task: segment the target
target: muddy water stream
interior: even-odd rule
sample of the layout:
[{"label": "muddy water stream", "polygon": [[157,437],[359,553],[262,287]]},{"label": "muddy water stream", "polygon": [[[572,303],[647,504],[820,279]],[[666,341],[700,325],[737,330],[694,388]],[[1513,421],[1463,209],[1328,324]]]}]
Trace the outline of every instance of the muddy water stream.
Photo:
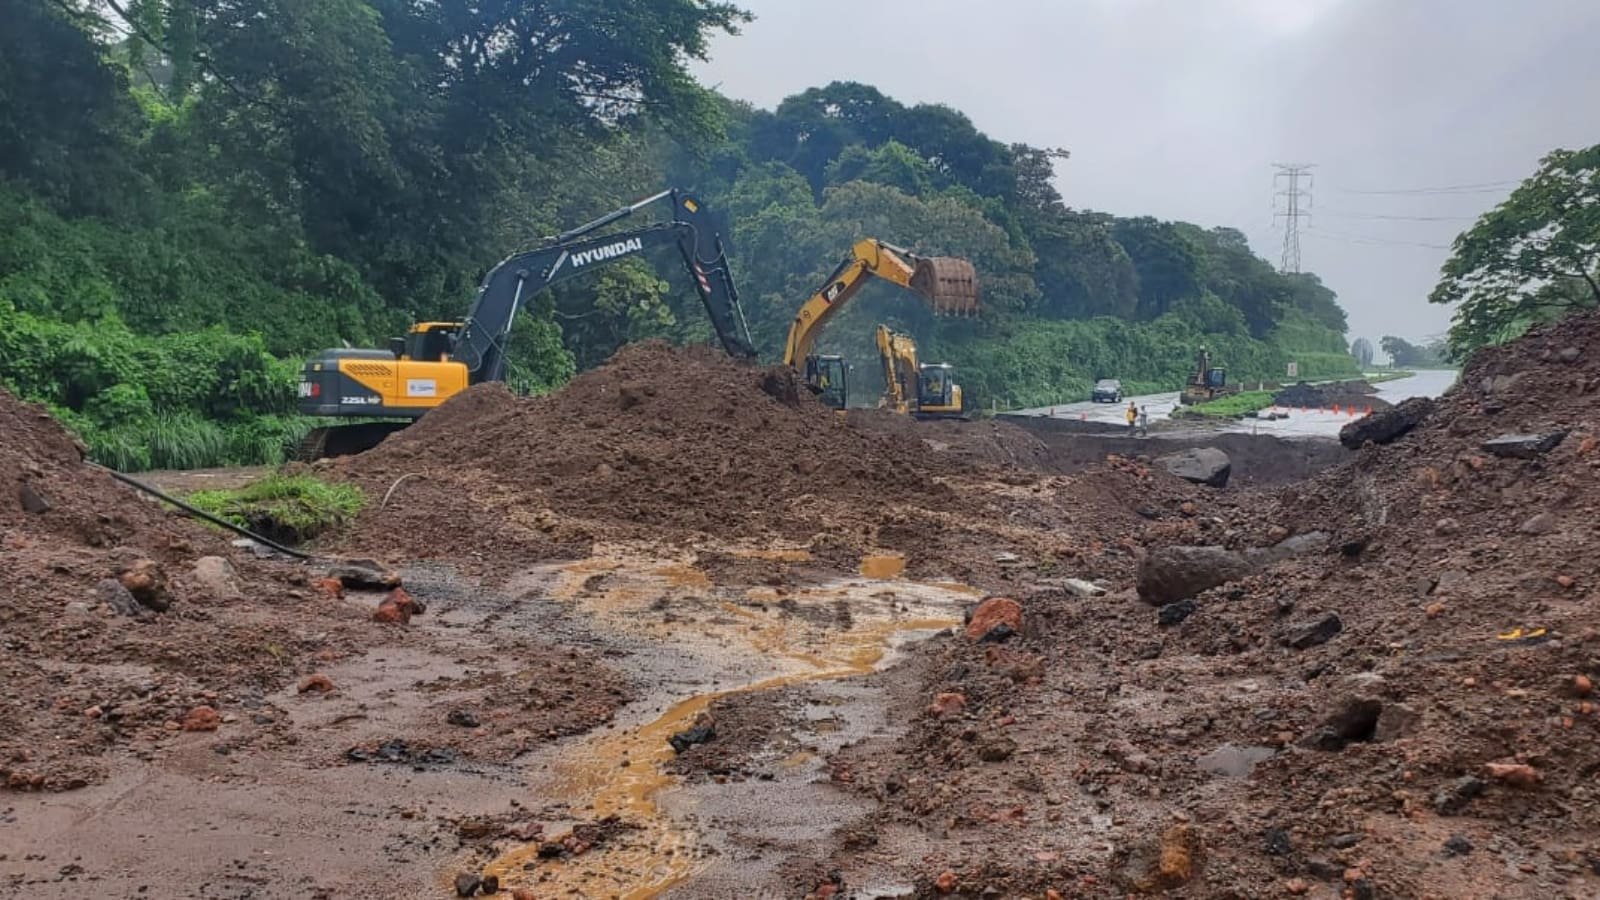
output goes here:
[{"label": "muddy water stream", "polygon": [[[498,876],[505,887],[528,886],[540,897],[639,898],[656,896],[692,877],[702,867],[695,830],[663,812],[659,800],[680,781],[662,768],[675,756],[668,738],[691,727],[718,697],[869,673],[905,642],[960,623],[960,605],[971,600],[971,590],[956,584],[931,585],[899,580],[905,561],[893,555],[862,560],[862,577],[798,589],[718,589],[688,561],[595,558],[556,570],[549,594],[595,622],[595,627],[644,643],[644,654],[664,656],[713,684],[711,691],[666,682],[634,706],[637,721],[617,730],[592,733],[548,761],[548,777],[535,777],[539,802],[565,804],[587,822],[615,815],[631,827],[587,852],[562,860],[541,860],[537,843],[516,847],[493,860],[483,871]],[[560,830],[546,834],[546,840],[561,838]]]}]

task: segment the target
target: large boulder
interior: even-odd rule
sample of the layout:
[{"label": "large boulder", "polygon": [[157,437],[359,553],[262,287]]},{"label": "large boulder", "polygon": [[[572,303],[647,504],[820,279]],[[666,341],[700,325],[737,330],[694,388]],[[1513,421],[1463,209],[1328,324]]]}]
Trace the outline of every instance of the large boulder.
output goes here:
[{"label": "large boulder", "polygon": [[1435,408],[1434,399],[1418,397],[1405,400],[1394,408],[1377,412],[1351,422],[1342,428],[1339,435],[1341,443],[1348,449],[1358,449],[1369,441],[1375,444],[1387,444],[1407,434],[1430,416]]},{"label": "large boulder", "polygon": [[1231,472],[1231,460],[1225,452],[1215,448],[1204,447],[1190,449],[1158,457],[1156,461],[1171,474],[1194,483],[1220,488],[1226,485]]},{"label": "large boulder", "polygon": [[1194,596],[1207,589],[1245,577],[1252,571],[1251,565],[1240,555],[1219,546],[1175,546],[1155,550],[1146,555],[1137,572],[1137,590],[1141,599],[1153,605],[1161,606]]}]

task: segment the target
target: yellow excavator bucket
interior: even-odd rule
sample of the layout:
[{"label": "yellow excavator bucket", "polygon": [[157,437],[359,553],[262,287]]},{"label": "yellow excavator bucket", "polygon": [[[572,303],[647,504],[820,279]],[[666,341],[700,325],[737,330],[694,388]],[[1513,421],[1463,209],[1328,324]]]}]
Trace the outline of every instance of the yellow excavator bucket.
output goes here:
[{"label": "yellow excavator bucket", "polygon": [[923,257],[917,259],[911,282],[911,288],[929,301],[936,315],[949,316],[976,316],[979,311],[979,293],[975,267],[969,260],[952,257]]}]

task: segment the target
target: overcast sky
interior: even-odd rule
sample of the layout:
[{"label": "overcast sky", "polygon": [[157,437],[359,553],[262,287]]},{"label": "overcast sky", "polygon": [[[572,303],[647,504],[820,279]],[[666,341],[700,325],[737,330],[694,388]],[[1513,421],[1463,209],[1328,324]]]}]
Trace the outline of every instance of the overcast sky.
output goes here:
[{"label": "overcast sky", "polygon": [[[720,37],[698,75],[724,93],[770,108],[787,95],[835,80],[868,82],[903,102],[944,102],[963,111],[994,139],[1070,149],[1072,158],[1058,165],[1058,188],[1072,207],[1239,227],[1261,255],[1277,263],[1284,236],[1272,217],[1273,162],[1314,162],[1314,219],[1302,231],[1302,268],[1320,274],[1350,313],[1351,336],[1426,338],[1448,327],[1449,310],[1425,302],[1453,237],[1479,213],[1499,202],[1548,149],[1600,143],[1600,0],[987,0],[737,0],[758,18],[737,37]],[[1417,192],[1463,185],[1494,185],[1478,192]]]}]

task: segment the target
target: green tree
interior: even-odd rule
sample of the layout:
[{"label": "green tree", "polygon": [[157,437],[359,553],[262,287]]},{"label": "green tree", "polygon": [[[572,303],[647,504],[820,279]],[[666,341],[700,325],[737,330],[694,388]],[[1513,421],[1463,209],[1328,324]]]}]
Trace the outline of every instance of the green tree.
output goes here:
[{"label": "green tree", "polygon": [[1398,367],[1420,367],[1436,365],[1440,362],[1428,348],[1416,345],[1396,336],[1384,336],[1380,341],[1380,348],[1390,357],[1391,365]]},{"label": "green tree", "polygon": [[1600,144],[1578,151],[1556,150],[1543,159],[1539,168],[1504,201],[1456,239],[1451,256],[1442,269],[1442,279],[1430,295],[1430,302],[1458,305],[1448,339],[1455,354],[1517,336],[1533,324],[1577,310],[1600,306]]}]

